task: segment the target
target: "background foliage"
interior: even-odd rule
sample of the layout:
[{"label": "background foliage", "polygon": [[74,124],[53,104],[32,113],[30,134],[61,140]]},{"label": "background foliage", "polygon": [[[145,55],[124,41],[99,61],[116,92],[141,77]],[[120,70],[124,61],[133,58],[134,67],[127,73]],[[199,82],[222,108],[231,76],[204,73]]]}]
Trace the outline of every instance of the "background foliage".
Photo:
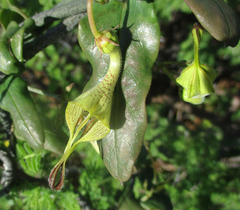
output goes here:
[{"label": "background foliage", "polygon": [[[147,100],[148,125],[144,140],[144,145],[135,165],[134,173],[130,180],[122,186],[119,182],[113,179],[100,158],[88,143],[81,143],[67,163],[66,183],[62,191],[58,193],[49,190],[46,181],[49,173],[59,158],[57,154],[46,151],[37,152],[18,139],[13,139],[9,142],[4,132],[1,136],[0,146],[6,149],[16,145],[17,162],[15,173],[19,174],[8,194],[0,197],[1,209],[117,209],[176,209],[180,210],[188,209],[192,210],[199,209],[239,209],[240,165],[240,135],[239,131],[240,117],[240,76],[239,72],[240,62],[239,58],[240,46],[224,48],[224,44],[214,40],[205,30],[201,44],[200,59],[203,63],[214,66],[220,73],[214,84],[217,93],[207,98],[203,105],[194,106],[183,102],[178,95],[178,87],[162,72],[162,66],[167,67],[169,71],[180,73],[181,68],[171,65],[165,65],[163,62],[189,60],[193,59],[193,41],[191,35],[191,28],[196,19],[182,0],[175,0],[171,1],[155,1],[156,10],[161,27],[161,44],[158,58],[153,67],[153,81]],[[52,45],[48,47],[26,63],[27,69],[24,73],[24,78],[29,85],[55,94],[59,96],[63,95],[67,99],[72,99],[79,95],[91,75],[91,67],[81,50],[77,42],[76,30]],[[32,94],[34,100],[40,104],[38,108],[54,121],[56,127],[66,131],[63,115],[65,104],[59,99]],[[32,16],[36,13],[50,9],[61,0],[20,0],[21,9],[28,15]],[[228,2],[240,17],[240,0]],[[71,92],[66,92],[66,86],[74,83],[74,87]]]}]

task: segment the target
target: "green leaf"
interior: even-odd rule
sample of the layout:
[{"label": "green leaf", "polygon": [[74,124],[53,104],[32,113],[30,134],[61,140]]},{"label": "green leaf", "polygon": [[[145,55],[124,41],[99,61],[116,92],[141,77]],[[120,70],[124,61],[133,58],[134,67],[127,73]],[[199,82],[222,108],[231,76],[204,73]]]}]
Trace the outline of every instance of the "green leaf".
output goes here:
[{"label": "green leaf", "polygon": [[51,119],[48,118],[44,116],[41,116],[41,121],[43,122],[44,130],[45,137],[44,148],[48,150],[61,155],[62,154],[63,154],[65,147],[67,143],[68,139],[67,135],[63,132],[63,130],[55,126]]},{"label": "green leaf", "polygon": [[39,171],[40,167],[41,157],[41,153],[38,153],[34,151],[30,148],[26,142],[22,142],[24,143],[17,143],[16,146],[17,155],[19,159],[19,162],[21,166],[25,172],[30,174],[33,175],[37,172]]},{"label": "green leaf", "polygon": [[58,19],[64,19],[70,16],[81,14],[86,12],[86,9],[87,5],[85,0],[62,0],[61,2],[51,9],[47,7],[49,7],[49,4],[44,6],[45,9],[50,9],[48,10],[46,11],[38,14],[33,17],[35,21],[37,26],[42,26],[48,22],[47,17],[50,17]]},{"label": "green leaf", "polygon": [[118,208],[116,209],[121,210],[130,209],[139,210],[143,210],[143,209],[140,205],[139,200],[136,199],[132,191],[131,187],[128,182],[128,185],[127,183],[123,192],[122,190],[122,193],[118,203]]},{"label": "green leaf", "polygon": [[138,202],[138,201],[133,198],[128,197],[126,196],[122,201],[120,204],[121,205],[117,208],[120,210],[132,209],[137,210],[143,210],[143,209]]},{"label": "green leaf", "polygon": [[10,49],[10,43],[9,39],[14,35],[19,28],[16,22],[12,21],[8,26],[7,30],[6,31],[2,37],[0,39],[0,71],[1,71],[5,74],[18,74],[22,73],[25,69],[24,65],[19,62],[12,53]]},{"label": "green leaf", "polygon": [[14,131],[17,137],[24,140],[34,149],[38,151],[43,148],[44,138],[44,133],[42,124],[37,111],[30,95],[27,89],[27,85],[20,77],[10,76],[6,76],[0,80],[0,107],[10,113],[13,119],[14,125]]},{"label": "green leaf", "polygon": [[222,0],[184,0],[185,2],[189,7],[195,15],[198,20],[202,25],[213,37],[219,41],[224,41],[228,47],[228,45],[234,47],[238,44],[240,36],[240,23],[238,18],[234,11],[232,10],[228,4],[227,4]]},{"label": "green leaf", "polygon": [[54,209],[58,209],[54,203],[54,199],[52,197],[51,191],[48,190],[44,188],[39,187],[35,187],[34,189],[28,190],[23,191],[22,195],[24,199],[23,200],[24,204],[23,209],[28,210],[35,210],[44,209],[49,210]]},{"label": "green leaf", "polygon": [[27,18],[25,14],[19,9],[19,2],[16,0],[1,0],[0,5],[0,9],[5,9],[9,11],[9,10],[17,13],[23,17],[24,19]]},{"label": "green leaf", "polygon": [[9,41],[9,38],[10,40],[12,36],[18,31],[20,27],[18,26],[17,22],[13,21],[11,21],[8,25],[6,32],[2,35],[1,40],[2,41]]},{"label": "green leaf", "polygon": [[[94,3],[93,13],[97,28],[103,30],[110,30],[120,24],[118,31],[119,33],[120,46],[123,54],[123,68],[120,76],[120,80],[116,86],[114,93],[109,135],[104,138],[100,142],[100,147],[102,151],[102,157],[107,168],[114,178],[120,181],[127,181],[131,175],[133,165],[140,151],[146,127],[146,119],[145,100],[151,84],[151,68],[158,54],[160,37],[160,31],[158,21],[154,13],[153,7],[153,3],[148,3],[144,1],[129,1],[121,2],[114,0],[105,5]],[[86,91],[95,86],[98,82],[102,80],[108,70],[109,56],[101,53],[95,45],[93,36],[90,30],[87,18],[80,21],[79,30],[79,41],[81,46],[92,65],[93,69],[93,75],[83,91]]]},{"label": "green leaf", "polygon": [[35,23],[33,19],[32,18],[28,18],[24,21],[24,25],[12,36],[11,41],[11,48],[14,55],[19,62],[23,62],[24,61],[23,56],[23,42],[25,30],[27,30],[33,28],[35,25]]},{"label": "green leaf", "polygon": [[61,209],[75,210],[79,210],[81,209],[79,203],[79,198],[78,194],[76,194],[70,191],[67,191],[59,195],[55,202],[57,203],[57,205],[61,207]]},{"label": "green leaf", "polygon": [[22,28],[16,32],[13,37],[11,43],[11,48],[14,55],[18,60],[18,61],[22,62],[24,61],[23,56],[23,42],[24,30],[25,32],[24,28]]},{"label": "green leaf", "polygon": [[3,9],[10,9],[12,5],[13,6],[18,6],[18,2],[15,0],[1,0],[0,4],[0,8]]},{"label": "green leaf", "polygon": [[7,9],[3,9],[1,10],[0,8],[0,22],[4,29],[6,29],[10,23],[11,21],[15,21],[20,22],[23,20],[21,16],[18,14],[14,12]]},{"label": "green leaf", "polygon": [[161,192],[155,193],[154,193],[152,197],[150,197],[147,201],[139,203],[141,204],[141,205],[144,209],[155,210],[172,210],[173,208],[173,206],[169,197],[166,193],[167,192],[162,191]]}]

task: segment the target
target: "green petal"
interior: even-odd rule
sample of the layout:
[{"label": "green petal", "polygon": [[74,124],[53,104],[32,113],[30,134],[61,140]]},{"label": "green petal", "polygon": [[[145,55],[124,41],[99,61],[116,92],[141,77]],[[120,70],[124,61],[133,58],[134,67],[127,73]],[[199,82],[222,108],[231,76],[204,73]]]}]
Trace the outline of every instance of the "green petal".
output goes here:
[{"label": "green petal", "polygon": [[187,95],[183,98],[187,98],[198,97],[198,96],[203,97],[210,94],[215,92],[214,89],[213,84],[212,84],[214,80],[217,76],[217,72],[211,67],[206,65],[200,64],[200,66],[195,64],[192,64],[192,65],[186,68],[176,80],[177,83],[179,84],[186,90],[184,95]]},{"label": "green petal", "polygon": [[110,87],[105,89],[104,90],[103,85],[101,82],[100,84],[96,86],[88,91],[84,93],[71,102],[73,104],[74,104],[84,110],[89,111],[90,115],[95,117],[102,122],[105,126],[109,127],[110,116],[111,112],[112,96],[113,90],[109,92]]},{"label": "green petal", "polygon": [[187,92],[188,98],[191,98],[196,96],[201,95],[201,89],[200,91],[201,84],[200,84],[201,82],[199,73],[198,69],[199,70],[198,66],[194,65],[193,64],[191,71],[192,69],[191,73],[190,78],[188,82]]},{"label": "green petal", "polygon": [[210,66],[204,64],[200,64],[200,66],[207,74],[212,84],[214,80],[215,80],[218,75],[218,71],[217,71],[213,68]]},{"label": "green petal", "polygon": [[205,96],[201,95],[198,95],[191,98],[189,98],[187,94],[187,90],[185,89],[183,89],[183,91],[182,96],[184,101],[197,105],[198,104],[200,104],[204,102]]},{"label": "green petal", "polygon": [[72,103],[80,107],[84,110],[89,111],[90,115],[95,117],[102,122],[104,126],[109,127],[110,117],[112,105],[112,100],[114,89],[118,79],[121,67],[121,53],[119,49],[115,49],[114,52],[111,53],[110,60],[109,68],[107,73],[101,82],[94,87],[82,94],[71,102]]},{"label": "green petal", "polygon": [[93,123],[89,129],[86,129],[86,133],[85,131],[82,136],[79,140],[79,142],[90,141],[95,141],[101,139],[106,136],[109,132],[110,130],[109,126],[105,126],[100,120],[95,120],[97,121]]},{"label": "green petal", "polygon": [[78,123],[79,123],[79,118],[82,116],[83,110],[82,108],[71,103],[68,103],[67,107],[66,108],[65,114],[66,120],[70,133],[70,138],[71,140],[73,136]]},{"label": "green petal", "polygon": [[217,75],[216,71],[212,68],[211,67],[207,68],[206,69],[206,65],[199,65],[202,67],[199,67],[199,71],[200,89],[200,95],[204,95],[205,96],[215,92],[213,85],[214,84],[212,84],[215,79]]},{"label": "green petal", "polygon": [[188,67],[184,70],[183,70],[181,74],[176,80],[176,82],[182,86],[183,88],[187,90],[187,92],[186,93],[188,98],[192,98],[193,97],[201,94],[200,87],[200,82],[198,69],[193,63],[192,65]]},{"label": "green petal", "polygon": [[194,73],[195,68],[194,68],[193,64],[183,70],[180,75],[176,80],[177,83],[183,87],[183,88],[188,89],[188,88],[189,84],[188,86],[190,80],[192,77],[192,76]]}]

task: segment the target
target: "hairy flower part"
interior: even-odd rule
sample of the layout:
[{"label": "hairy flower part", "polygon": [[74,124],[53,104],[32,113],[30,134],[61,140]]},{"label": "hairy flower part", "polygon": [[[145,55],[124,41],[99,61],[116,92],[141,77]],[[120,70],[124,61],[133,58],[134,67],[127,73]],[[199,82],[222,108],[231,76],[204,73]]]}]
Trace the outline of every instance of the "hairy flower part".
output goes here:
[{"label": "hairy flower part", "polygon": [[199,59],[199,46],[203,30],[202,29],[199,25],[194,25],[192,31],[194,42],[194,60],[192,64],[182,71],[181,75],[175,81],[183,87],[183,91],[182,96],[184,101],[194,104],[201,104],[204,100],[206,96],[215,92],[214,89],[213,84],[212,84],[218,74],[216,70],[209,66],[208,65],[200,64]]},{"label": "hairy flower part", "polygon": [[[94,87],[87,91],[82,94],[78,97],[72,101],[68,102],[68,104],[65,113],[66,120],[70,133],[70,137],[64,152],[63,156],[51,172],[49,178],[49,184],[52,189],[56,190],[60,190],[64,184],[65,172],[65,165],[68,158],[80,142],[90,141],[97,152],[99,152],[96,141],[106,136],[110,131],[110,126],[109,128],[111,110],[112,104],[112,100],[114,89],[118,79],[121,67],[121,53],[117,43],[112,43],[112,40],[116,41],[116,36],[111,36],[111,33],[109,31],[105,31],[96,41],[100,51],[104,53],[109,54],[110,58],[110,62],[108,71],[103,80]],[[57,175],[60,169],[61,171],[59,180],[56,184]]]}]

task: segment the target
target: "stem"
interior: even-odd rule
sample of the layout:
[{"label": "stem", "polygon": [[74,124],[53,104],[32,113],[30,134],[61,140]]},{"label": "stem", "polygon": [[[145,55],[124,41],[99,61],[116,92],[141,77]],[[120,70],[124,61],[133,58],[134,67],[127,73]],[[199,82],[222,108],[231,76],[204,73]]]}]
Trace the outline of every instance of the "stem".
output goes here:
[{"label": "stem", "polygon": [[26,19],[28,18],[27,15],[26,15],[17,7],[11,5],[10,8],[10,10],[15,12],[22,16],[25,20]]},{"label": "stem", "polygon": [[161,62],[160,66],[161,64],[161,66],[170,65],[184,66],[188,66],[186,65],[190,62],[189,61],[183,60],[182,61],[178,61],[174,62],[175,61],[165,62]]},{"label": "stem", "polygon": [[35,93],[41,95],[52,97],[56,99],[60,100],[60,97],[57,95],[43,91],[39,89],[29,86],[27,87],[30,92]]},{"label": "stem", "polygon": [[64,36],[75,28],[77,27],[79,20],[85,16],[84,14],[78,14],[80,15],[71,16],[67,18],[56,26],[52,28],[51,28],[45,33],[36,38],[32,41],[27,43],[24,43],[23,48],[23,56],[25,60],[28,60],[32,58],[40,51],[41,51],[48,46],[56,42]]},{"label": "stem", "polygon": [[196,39],[198,40],[194,39],[194,61],[195,65],[199,65],[199,43],[198,39]]},{"label": "stem", "polygon": [[[41,51],[48,46],[56,42],[64,36],[71,31],[76,28],[81,18],[82,18],[86,15],[87,7],[86,0],[70,0],[61,2],[51,9],[37,14],[32,17],[35,22],[36,26],[42,27],[37,29],[37,33],[39,33],[42,35],[40,35],[32,41],[27,43],[24,40],[23,51],[23,56],[26,61],[32,58],[40,51]],[[62,20],[64,21],[54,27],[49,29],[50,25],[57,20]],[[47,29],[48,29],[45,34],[41,34]]]},{"label": "stem", "polygon": [[86,14],[87,8],[86,0],[67,0],[62,1],[58,4],[49,10],[42,12],[37,14],[32,17],[34,20],[36,24],[36,26],[40,26],[39,27],[44,25],[47,26],[53,22],[53,21],[66,19],[67,18],[71,16],[73,16],[81,14]]},{"label": "stem", "polygon": [[163,72],[173,81],[176,83],[174,84],[178,84],[176,81],[176,80],[173,75],[166,67],[162,67]]},{"label": "stem", "polygon": [[146,141],[143,142],[145,143],[143,143],[145,147],[146,151],[147,149],[148,154],[150,157],[151,162],[153,171],[153,178],[152,183],[155,185],[157,182],[157,172],[154,162],[154,160],[148,146]]},{"label": "stem", "polygon": [[87,0],[87,11],[89,23],[92,33],[95,38],[98,38],[100,34],[97,30],[94,20],[93,15],[92,6],[93,0]]},{"label": "stem", "polygon": [[201,25],[195,24],[192,30],[192,32],[194,43],[194,62],[195,66],[199,66],[199,48],[201,37],[202,31],[200,30],[202,30],[200,26]]}]

